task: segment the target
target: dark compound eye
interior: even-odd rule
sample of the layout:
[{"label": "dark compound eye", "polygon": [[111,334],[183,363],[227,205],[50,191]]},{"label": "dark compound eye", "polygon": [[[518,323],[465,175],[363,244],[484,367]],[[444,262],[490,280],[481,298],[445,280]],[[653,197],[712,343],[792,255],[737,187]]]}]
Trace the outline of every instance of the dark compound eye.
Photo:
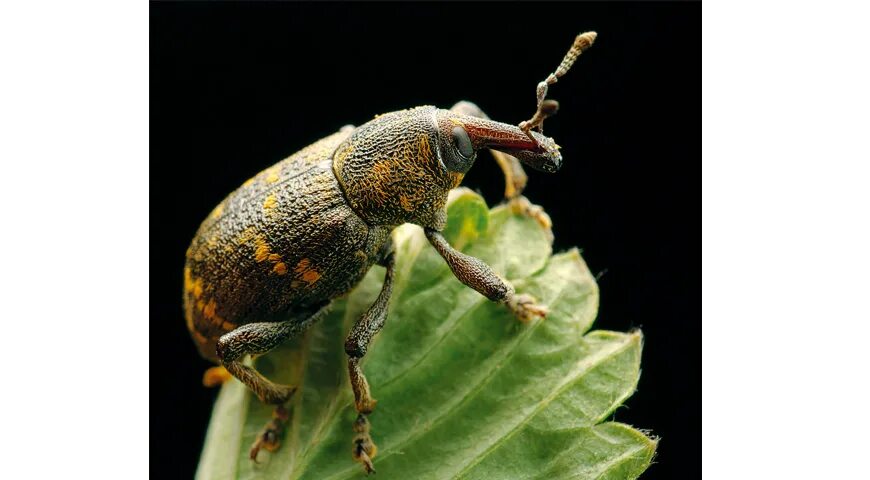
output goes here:
[{"label": "dark compound eye", "polygon": [[466,131],[457,125],[452,131],[454,145],[461,156],[466,159],[470,159],[474,156],[474,152],[471,141]]}]

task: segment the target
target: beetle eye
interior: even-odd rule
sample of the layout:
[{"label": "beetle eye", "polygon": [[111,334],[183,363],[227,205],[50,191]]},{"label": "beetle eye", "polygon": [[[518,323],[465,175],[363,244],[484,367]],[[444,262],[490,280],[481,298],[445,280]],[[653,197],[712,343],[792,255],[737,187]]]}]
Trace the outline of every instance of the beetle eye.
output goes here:
[{"label": "beetle eye", "polygon": [[452,131],[454,145],[461,156],[465,159],[470,159],[474,156],[474,152],[471,141],[466,131],[457,125]]}]

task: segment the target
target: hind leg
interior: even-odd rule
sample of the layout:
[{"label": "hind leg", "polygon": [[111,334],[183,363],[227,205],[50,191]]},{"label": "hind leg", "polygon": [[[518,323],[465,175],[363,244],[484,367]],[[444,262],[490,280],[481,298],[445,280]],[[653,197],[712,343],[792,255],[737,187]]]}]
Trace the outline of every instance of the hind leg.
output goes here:
[{"label": "hind leg", "polygon": [[250,388],[262,402],[277,405],[273,417],[258,436],[250,452],[251,459],[255,460],[260,448],[265,448],[270,451],[276,450],[280,445],[280,437],[283,432],[288,416],[284,405],[292,396],[296,389],[293,385],[279,385],[269,380],[253,368],[242,364],[245,355],[264,354],[289,339],[301,334],[325,312],[327,306],[323,306],[315,313],[302,320],[296,319],[280,322],[266,322],[245,324],[222,336],[217,343],[217,355],[223,367],[233,376]]}]

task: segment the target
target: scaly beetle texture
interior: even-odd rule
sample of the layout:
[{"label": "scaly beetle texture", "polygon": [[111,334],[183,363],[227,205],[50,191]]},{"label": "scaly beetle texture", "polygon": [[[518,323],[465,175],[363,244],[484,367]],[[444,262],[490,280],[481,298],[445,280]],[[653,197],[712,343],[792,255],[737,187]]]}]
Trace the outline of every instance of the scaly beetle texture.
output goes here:
[{"label": "scaly beetle texture", "polygon": [[262,354],[303,332],[323,315],[332,300],[350,291],[375,263],[386,268],[384,284],[374,304],[354,324],[345,342],[349,375],[358,415],[353,425],[352,457],[371,473],[377,449],[371,437],[369,416],[376,404],[360,365],[372,338],[385,323],[393,282],[395,258],[391,238],[392,229],[407,222],[423,227],[425,235],[461,282],[511,310],[522,322],[546,315],[547,310],[530,296],[518,293],[486,264],[451,247],[440,232],[445,228],[447,192],[458,186],[482,149],[490,149],[506,177],[506,199],[520,212],[530,215],[549,228],[548,216],[520,195],[527,180],[521,163],[543,172],[556,172],[563,162],[556,143],[542,134],[543,119],[555,113],[559,104],[546,98],[547,88],[565,74],[579,55],[595,41],[594,31],[579,35],[557,70],[537,86],[537,110],[532,118],[515,126],[490,120],[474,103],[460,102],[449,110],[426,106],[384,114],[359,127],[346,126],[334,134],[316,142],[253,177],[222,201],[202,223],[185,255],[183,304],[187,326],[202,356],[220,365],[207,371],[203,382],[212,386],[232,376],[244,383],[265,403],[277,405],[273,415],[251,448],[250,456],[255,462],[260,448],[277,451],[288,415],[285,405],[297,389],[291,385],[277,385],[243,362],[246,356]]}]

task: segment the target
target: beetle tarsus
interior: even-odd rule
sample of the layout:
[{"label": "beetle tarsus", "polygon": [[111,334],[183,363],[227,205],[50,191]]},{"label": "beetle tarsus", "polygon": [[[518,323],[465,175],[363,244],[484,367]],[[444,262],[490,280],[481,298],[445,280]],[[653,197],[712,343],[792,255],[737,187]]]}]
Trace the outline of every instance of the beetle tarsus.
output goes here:
[{"label": "beetle tarsus", "polygon": [[526,294],[515,294],[508,297],[505,303],[508,307],[521,322],[527,323],[536,318],[544,318],[548,313],[548,307],[538,304],[536,300],[533,296]]},{"label": "beetle tarsus", "polygon": [[367,474],[376,473],[372,460],[377,455],[377,447],[372,440],[369,433],[371,426],[366,414],[360,413],[353,425],[353,429],[356,435],[354,436],[352,454],[354,460],[362,464]]},{"label": "beetle tarsus", "polygon": [[273,412],[272,418],[264,427],[251,447],[249,454],[250,459],[257,463],[257,458],[259,451],[263,448],[270,452],[276,452],[280,447],[282,438],[289,416],[289,412],[283,405],[279,405]]}]

